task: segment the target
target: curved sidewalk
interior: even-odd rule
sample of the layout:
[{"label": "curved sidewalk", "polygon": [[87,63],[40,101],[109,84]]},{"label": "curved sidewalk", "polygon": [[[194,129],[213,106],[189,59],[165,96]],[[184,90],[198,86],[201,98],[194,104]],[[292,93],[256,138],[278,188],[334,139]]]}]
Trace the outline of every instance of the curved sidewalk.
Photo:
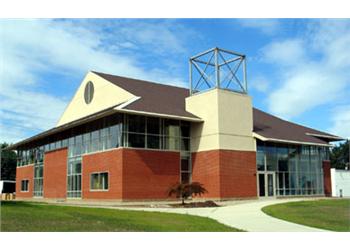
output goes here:
[{"label": "curved sidewalk", "polygon": [[129,208],[125,207],[121,208],[119,207],[115,209],[139,210],[146,211],[153,211],[174,213],[187,214],[208,217],[216,220],[219,222],[227,225],[233,227],[247,231],[254,232],[326,232],[326,230],[319,229],[301,225],[274,218],[262,212],[261,208],[265,206],[292,201],[298,201],[306,199],[288,199],[278,200],[275,199],[271,200],[259,200],[240,202],[229,202],[225,203],[225,206],[213,208]]}]

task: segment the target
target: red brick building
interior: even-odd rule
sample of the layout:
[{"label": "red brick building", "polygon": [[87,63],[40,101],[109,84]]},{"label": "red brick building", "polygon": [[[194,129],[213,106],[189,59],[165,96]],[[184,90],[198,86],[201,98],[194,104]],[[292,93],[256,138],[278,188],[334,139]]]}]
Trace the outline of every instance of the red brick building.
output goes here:
[{"label": "red brick building", "polygon": [[176,87],[95,72],[89,72],[58,122],[56,127],[10,146],[17,151],[18,155],[16,194],[18,198],[77,199],[130,200],[154,200],[167,198],[166,190],[175,183],[196,181],[202,183],[209,192],[203,197],[213,199],[230,199],[272,196],[327,195],[330,191],[328,152],[329,142],[342,139],[336,136],[286,121],[252,107],[252,101],[246,90],[222,89],[220,85],[204,90],[194,88],[192,84],[190,89]]}]

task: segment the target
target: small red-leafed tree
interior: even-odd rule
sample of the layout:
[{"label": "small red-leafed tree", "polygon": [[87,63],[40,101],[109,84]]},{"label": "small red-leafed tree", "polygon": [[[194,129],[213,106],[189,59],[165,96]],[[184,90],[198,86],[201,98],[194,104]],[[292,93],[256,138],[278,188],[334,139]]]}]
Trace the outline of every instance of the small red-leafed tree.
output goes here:
[{"label": "small red-leafed tree", "polygon": [[170,197],[174,195],[176,195],[177,198],[181,198],[182,202],[182,205],[186,204],[185,203],[185,199],[189,198],[190,197],[199,195],[200,196],[205,193],[207,193],[207,191],[200,182],[193,182],[191,183],[177,183],[169,188],[168,192],[168,196]]}]

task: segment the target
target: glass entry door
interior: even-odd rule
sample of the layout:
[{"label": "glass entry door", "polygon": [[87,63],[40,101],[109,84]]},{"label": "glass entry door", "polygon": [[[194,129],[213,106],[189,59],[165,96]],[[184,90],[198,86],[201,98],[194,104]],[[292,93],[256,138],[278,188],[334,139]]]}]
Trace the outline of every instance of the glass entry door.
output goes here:
[{"label": "glass entry door", "polygon": [[275,172],[258,172],[258,186],[259,192],[258,190],[259,196],[260,197],[271,197],[275,196],[275,182],[276,184],[275,177]]}]

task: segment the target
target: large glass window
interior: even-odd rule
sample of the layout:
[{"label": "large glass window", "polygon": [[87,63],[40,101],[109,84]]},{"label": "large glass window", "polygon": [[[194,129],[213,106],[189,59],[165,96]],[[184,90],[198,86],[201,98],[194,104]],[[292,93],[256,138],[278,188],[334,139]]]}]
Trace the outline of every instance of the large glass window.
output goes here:
[{"label": "large glass window", "polygon": [[42,197],[43,195],[43,163],[36,163],[34,166],[34,196],[37,197]]},{"label": "large glass window", "polygon": [[160,143],[161,143],[160,137],[161,139],[160,135],[149,135],[148,133],[147,138],[147,148],[154,149],[160,149],[161,147]]},{"label": "large glass window", "polygon": [[260,171],[265,171],[265,153],[261,151],[257,151],[257,170]]},{"label": "large glass window", "polygon": [[161,136],[160,138],[161,130],[160,132],[161,126],[161,121],[159,118],[151,117],[147,117],[147,139],[146,137],[147,143],[147,148],[154,149],[160,149],[161,147]]},{"label": "large glass window", "polygon": [[164,147],[165,149],[174,150],[179,150],[180,148],[180,143],[179,139],[180,135],[180,124],[178,120],[174,120],[166,119],[164,121],[164,129],[163,127],[164,135]]},{"label": "large glass window", "polygon": [[265,148],[266,162],[266,169],[269,171],[276,171],[277,169],[277,162],[278,164],[277,158],[277,154],[276,147],[269,145],[268,144]]},{"label": "large glass window", "polygon": [[145,136],[146,135],[142,134],[129,133],[128,136],[128,147],[139,148],[145,148]]},{"label": "large glass window", "polygon": [[258,141],[257,145],[257,171],[272,171],[276,173],[276,181],[277,195],[311,195],[324,194],[323,181],[323,175],[322,162],[325,158],[326,152],[328,152],[328,148],[324,147],[301,145],[303,146],[295,145],[286,145],[275,143],[267,143]]},{"label": "large glass window", "polygon": [[36,159],[42,157],[35,149],[41,147],[41,153],[66,147],[68,147],[68,157],[74,157],[89,153],[106,150],[122,146],[128,147],[167,150],[182,151],[186,152],[190,151],[190,122],[169,119],[165,119],[154,117],[148,117],[135,115],[117,114],[97,120],[93,122],[65,131],[58,135],[48,138],[38,147],[19,149],[17,162],[18,166],[33,164]]},{"label": "large glass window", "polygon": [[179,151],[190,151],[190,123],[177,120],[167,119],[162,119],[154,117],[148,117],[133,115],[126,115],[126,124],[125,129],[123,132],[124,146],[129,147],[140,148],[159,149]]},{"label": "large glass window", "polygon": [[43,147],[41,147],[36,149],[32,151],[35,152],[35,156],[34,171],[34,180],[33,178],[34,184],[34,191],[33,195],[36,197],[42,197],[43,195],[43,179],[44,163],[43,165],[44,158],[44,154]]},{"label": "large glass window", "polygon": [[174,120],[166,119],[164,121],[164,132],[165,136],[170,137],[179,137],[180,135],[180,124],[178,120]]},{"label": "large glass window", "polygon": [[91,152],[94,152],[99,151],[99,140],[100,136],[99,134],[99,130],[98,130],[91,132]]},{"label": "large glass window", "polygon": [[91,133],[88,132],[88,133],[83,134],[83,152],[86,153],[90,153],[91,151]]},{"label": "large glass window", "polygon": [[159,135],[160,133],[160,120],[159,118],[151,117],[147,117],[147,134]]},{"label": "large glass window", "polygon": [[190,157],[185,155],[181,157],[181,182],[184,183],[190,183],[191,181],[191,166]]},{"label": "large glass window", "polygon": [[145,133],[145,127],[146,129],[145,122],[145,117],[143,116],[132,115],[128,115],[127,118],[127,124],[128,132],[131,133]]},{"label": "large glass window", "polygon": [[181,137],[189,137],[190,135],[190,124],[189,122],[181,121]]},{"label": "large glass window", "polygon": [[67,173],[67,197],[72,198],[76,198],[81,197],[81,182],[82,168],[81,157],[73,157],[75,158],[71,158],[68,160]]},{"label": "large glass window", "polygon": [[96,191],[104,191],[108,190],[108,174],[107,172],[103,172],[101,173],[92,173],[90,177],[90,189]]}]

